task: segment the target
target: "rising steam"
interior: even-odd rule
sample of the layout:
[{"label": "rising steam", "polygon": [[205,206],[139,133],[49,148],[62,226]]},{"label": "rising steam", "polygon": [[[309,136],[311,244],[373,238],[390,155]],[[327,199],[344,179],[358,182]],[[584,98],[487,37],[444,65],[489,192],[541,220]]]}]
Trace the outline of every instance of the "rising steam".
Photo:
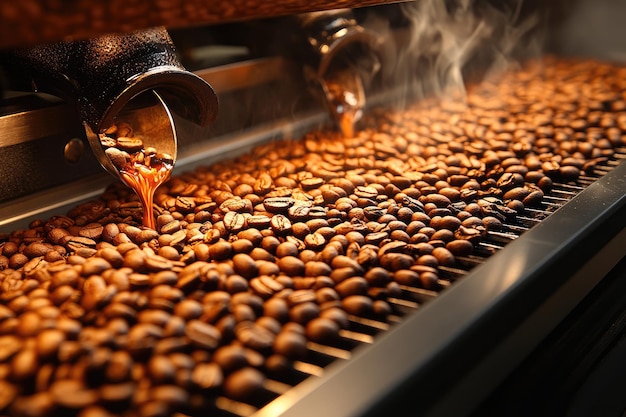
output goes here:
[{"label": "rising steam", "polygon": [[[467,78],[485,77],[505,69],[516,63],[521,51],[526,57],[529,51],[539,52],[539,35],[527,36],[537,27],[538,15],[522,16],[522,0],[494,2],[475,0],[419,0],[401,4],[402,13],[407,24],[407,39],[397,40],[387,47],[383,77],[406,86],[413,97],[450,94],[464,96]],[[380,21],[368,21],[377,30],[383,32],[385,23]]]}]

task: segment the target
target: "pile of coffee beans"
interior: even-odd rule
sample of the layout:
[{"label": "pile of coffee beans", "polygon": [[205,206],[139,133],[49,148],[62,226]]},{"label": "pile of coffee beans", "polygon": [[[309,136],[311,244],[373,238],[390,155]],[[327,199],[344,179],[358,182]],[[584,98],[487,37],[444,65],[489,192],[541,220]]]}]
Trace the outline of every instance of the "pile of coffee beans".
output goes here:
[{"label": "pile of coffee beans", "polygon": [[579,176],[612,158],[617,149],[626,147],[626,68],[591,61],[568,61],[547,58],[468,89],[466,100],[423,101],[404,111],[380,110],[366,116],[357,137],[343,138],[337,132],[315,131],[298,140],[265,144],[238,159],[201,168],[174,177],[156,191],[155,201],[156,229],[141,227],[141,207],[133,191],[114,183],[98,200],[81,204],[67,214],[33,222],[28,229],[13,231],[0,245],[0,414],[15,416],[163,416],[209,409],[219,396],[248,403],[263,390],[267,376],[278,379],[299,361],[306,361],[313,345],[338,345],[356,316],[384,322],[399,314],[396,299],[407,298],[406,288],[439,291],[444,283],[441,268],[458,266],[459,260],[472,254],[489,233],[515,221],[531,207],[539,207],[554,183],[574,183]]}]

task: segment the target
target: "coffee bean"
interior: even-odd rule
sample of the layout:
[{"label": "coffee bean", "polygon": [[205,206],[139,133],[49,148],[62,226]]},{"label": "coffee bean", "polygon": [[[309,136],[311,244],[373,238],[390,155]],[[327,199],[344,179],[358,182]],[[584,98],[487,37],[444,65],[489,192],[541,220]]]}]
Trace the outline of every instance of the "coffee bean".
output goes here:
[{"label": "coffee bean", "polygon": [[52,358],[57,352],[61,344],[66,338],[65,334],[61,331],[56,329],[45,329],[37,335],[36,342],[36,351],[39,358],[46,359]]},{"label": "coffee bean", "polygon": [[252,213],[252,205],[251,201],[245,198],[231,198],[226,200],[221,204],[219,208],[224,212]]},{"label": "coffee bean", "polygon": [[451,241],[446,244],[446,249],[448,249],[453,255],[458,256],[466,256],[471,254],[475,248],[469,239],[462,238],[455,240]]},{"label": "coffee bean", "polygon": [[14,380],[23,381],[33,377],[37,371],[39,363],[35,349],[27,348],[16,353],[11,360],[11,375]]},{"label": "coffee bean", "polygon": [[175,408],[180,407],[188,403],[189,397],[188,392],[184,389],[174,385],[169,384],[165,385],[162,385],[152,388],[150,394],[153,400],[164,404],[171,409],[171,408]]},{"label": "coffee bean", "polygon": [[14,385],[4,380],[0,380],[0,410],[4,410],[8,408],[8,406],[12,404],[18,396],[18,388]]},{"label": "coffee bean", "polygon": [[366,279],[362,277],[351,277],[335,285],[335,289],[343,299],[344,298],[354,295],[363,295],[367,293],[368,283]]},{"label": "coffee bean", "polygon": [[292,198],[286,197],[268,197],[263,200],[263,205],[266,210],[271,213],[287,213],[290,207],[294,206],[296,200]]},{"label": "coffee bean", "polygon": [[194,367],[191,375],[191,379],[194,385],[204,390],[215,389],[223,385],[224,375],[221,367],[215,363],[201,363]]},{"label": "coffee bean", "polygon": [[167,356],[163,355],[154,355],[148,360],[147,367],[148,373],[152,379],[156,384],[165,384],[174,381],[176,370],[175,366],[172,362]]},{"label": "coffee bean", "polygon": [[275,234],[280,235],[284,235],[290,232],[292,228],[292,225],[289,219],[283,215],[277,214],[271,218],[270,223],[271,228]]},{"label": "coffee bean", "polygon": [[224,224],[227,230],[235,233],[242,230],[246,225],[246,220],[244,216],[240,213],[232,211],[233,212],[227,212],[224,217]]},{"label": "coffee bean", "polygon": [[234,372],[227,377],[224,382],[224,392],[230,397],[237,400],[248,398],[255,393],[261,390],[265,379],[264,375],[256,369],[249,367],[247,367]]},{"label": "coffee bean", "polygon": [[415,260],[412,256],[406,254],[396,253],[390,253],[382,256],[380,259],[381,266],[385,267],[391,271],[396,271],[402,269],[408,269],[413,264]]},{"label": "coffee bean", "polygon": [[0,362],[4,363],[11,359],[12,357],[22,349],[22,341],[17,337],[13,335],[2,335],[0,338]]},{"label": "coffee bean", "polygon": [[200,347],[212,350],[217,347],[221,338],[220,332],[213,326],[198,320],[190,320],[186,327],[185,333],[194,344]]},{"label": "coffee bean", "polygon": [[289,314],[289,308],[287,303],[288,302],[281,298],[273,297],[265,302],[263,309],[266,316],[273,318],[280,322],[284,322],[288,320]]},{"label": "coffee bean", "polygon": [[306,336],[313,341],[322,343],[332,341],[338,338],[340,327],[336,322],[328,318],[321,317],[311,320],[306,327]]},{"label": "coffee bean", "polygon": [[251,227],[255,228],[259,230],[265,229],[269,227],[271,222],[271,218],[267,216],[261,215],[255,215],[248,217],[246,220],[249,227]]},{"label": "coffee bean", "polygon": [[249,348],[262,351],[271,347],[274,343],[275,335],[268,330],[251,321],[244,321],[236,325],[235,334],[238,341]]},{"label": "coffee bean", "polygon": [[281,272],[289,276],[303,276],[305,273],[305,263],[297,257],[293,256],[284,256],[278,259],[277,264]]},{"label": "coffee bean", "polygon": [[252,278],[258,275],[258,266],[253,258],[248,255],[249,254],[240,253],[233,256],[233,265],[236,272],[244,277],[248,278]]},{"label": "coffee bean", "polygon": [[343,309],[349,314],[360,316],[367,316],[371,315],[373,307],[372,301],[369,297],[362,295],[352,295],[343,299],[342,304]]},{"label": "coffee bean", "polygon": [[228,258],[231,254],[233,250],[232,249],[232,244],[223,240],[220,240],[209,247],[209,255],[211,259],[220,260]]},{"label": "coffee bean", "polygon": [[307,341],[303,333],[283,330],[276,336],[273,347],[275,352],[291,359],[300,359],[306,356],[307,350],[306,343]]},{"label": "coffee bean", "polygon": [[319,315],[320,310],[317,304],[313,302],[302,302],[295,305],[290,309],[289,313],[291,320],[297,323],[305,324]]}]

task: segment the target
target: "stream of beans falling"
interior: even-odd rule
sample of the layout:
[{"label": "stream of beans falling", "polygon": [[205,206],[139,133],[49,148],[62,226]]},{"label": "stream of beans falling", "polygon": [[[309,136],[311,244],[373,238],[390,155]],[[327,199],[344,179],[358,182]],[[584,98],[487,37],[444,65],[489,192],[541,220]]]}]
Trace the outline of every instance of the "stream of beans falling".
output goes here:
[{"label": "stream of beans falling", "polygon": [[153,147],[144,147],[143,141],[138,137],[134,137],[132,127],[126,123],[120,123],[112,126],[101,135],[100,143],[105,150],[105,154],[110,160],[119,173],[122,182],[132,189],[138,197],[142,207],[143,215],[142,225],[152,229],[156,229],[153,206],[155,190],[162,184],[169,179],[173,168],[173,157],[165,153],[160,153]]},{"label": "stream of beans falling", "polygon": [[98,199],[75,207],[69,213],[35,221],[26,230],[15,230],[0,243],[0,414],[15,416],[162,416],[211,408],[218,396],[246,402],[259,392],[270,374],[275,379],[309,357],[311,343],[333,346],[354,315],[386,323],[398,308],[389,300],[399,297],[405,287],[441,291],[440,266],[455,266],[459,257],[471,255],[486,234],[540,204],[555,182],[568,183],[612,157],[616,148],[626,146],[626,68],[598,62],[548,58],[468,88],[467,102],[426,100],[402,111],[377,110],[363,117],[356,137],[345,137],[333,131],[314,131],[299,140],[270,142],[237,159],[196,169],[171,178],[155,192],[155,228],[143,227],[142,205],[135,194],[121,184],[114,184]]}]

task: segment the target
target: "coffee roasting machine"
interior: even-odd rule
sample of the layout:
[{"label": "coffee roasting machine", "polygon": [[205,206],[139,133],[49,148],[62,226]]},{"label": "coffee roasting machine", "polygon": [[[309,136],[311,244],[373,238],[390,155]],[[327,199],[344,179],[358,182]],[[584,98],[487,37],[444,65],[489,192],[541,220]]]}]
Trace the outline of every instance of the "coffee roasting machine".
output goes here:
[{"label": "coffee roasting machine", "polygon": [[[337,116],[320,80],[327,69],[347,55],[360,82],[356,99],[366,101],[365,114],[373,107],[413,97],[406,76],[397,72],[398,62],[407,60],[397,52],[418,46],[423,49],[435,42],[417,42],[408,35],[415,23],[404,13],[414,2],[363,0],[291,0],[264,2],[231,0],[157,1],[94,1],[0,0],[0,238],[6,242],[11,231],[27,227],[31,221],[65,213],[79,203],[98,197],[114,179],[100,165],[103,157],[88,137],[141,92],[156,91],[171,118],[177,137],[175,174],[243,154],[259,144],[279,138],[296,139],[319,127],[338,126]],[[318,351],[319,361],[301,369],[301,375],[275,385],[275,392],[249,404],[226,399],[212,411],[216,416],[314,416],[343,417],[397,415],[460,416],[504,415],[622,416],[626,410],[626,340],[626,163],[626,146],[621,146],[613,160],[582,177],[578,184],[556,188],[545,210],[534,210],[518,223],[459,266],[443,269],[452,284],[440,293],[424,290],[402,306],[407,313],[392,324],[361,319],[344,346]],[[537,24],[519,37],[514,52],[526,57],[530,45],[557,56],[577,56],[626,63],[625,5],[613,0],[494,2]],[[419,73],[418,64],[409,67]]]}]

